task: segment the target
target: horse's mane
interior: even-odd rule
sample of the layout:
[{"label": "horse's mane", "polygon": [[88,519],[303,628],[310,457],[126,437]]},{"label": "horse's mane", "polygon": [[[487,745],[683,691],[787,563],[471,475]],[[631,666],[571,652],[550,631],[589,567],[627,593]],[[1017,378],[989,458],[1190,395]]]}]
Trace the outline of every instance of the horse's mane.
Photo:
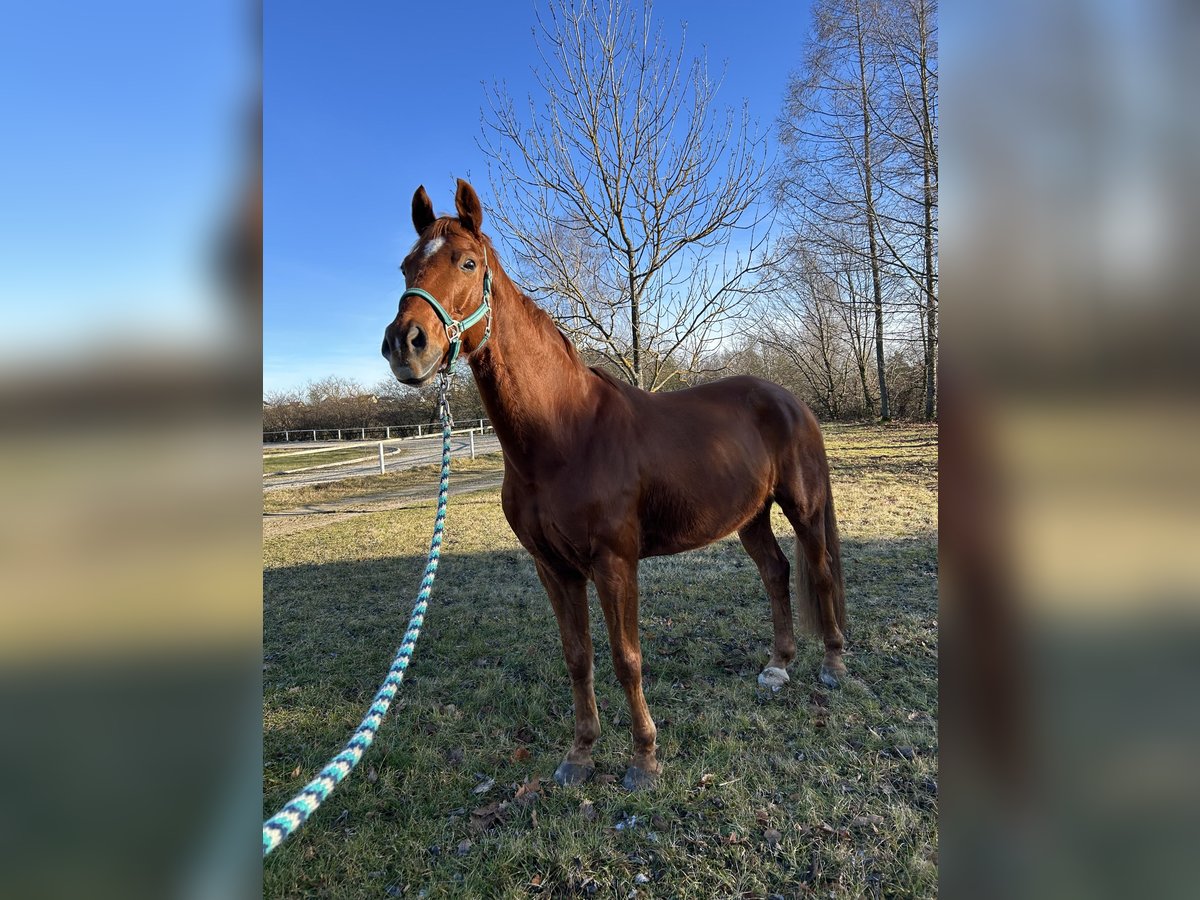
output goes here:
[{"label": "horse's mane", "polygon": [[618,378],[607,370],[599,366],[589,366],[590,371],[615,388],[622,391],[629,387],[628,383]]}]

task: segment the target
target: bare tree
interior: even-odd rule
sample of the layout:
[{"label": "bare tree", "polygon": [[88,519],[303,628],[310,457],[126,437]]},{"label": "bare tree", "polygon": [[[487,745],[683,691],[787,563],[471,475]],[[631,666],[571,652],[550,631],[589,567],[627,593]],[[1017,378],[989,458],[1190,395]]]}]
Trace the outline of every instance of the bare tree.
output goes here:
[{"label": "bare tree", "polygon": [[[879,179],[888,166],[879,137],[879,103],[886,93],[879,57],[880,0],[815,0],[813,5],[814,29],[800,71],[790,79],[780,126],[786,164],[778,184],[781,198],[806,229],[820,233],[828,243],[839,243],[846,252],[859,255],[861,267],[869,272],[873,312],[873,336],[880,419],[891,418],[886,372],[884,329],[885,279]],[[862,232],[861,242],[852,235]]]},{"label": "bare tree", "polygon": [[887,128],[888,135],[896,144],[899,159],[908,171],[907,184],[916,183],[916,189],[910,193],[903,187],[898,191],[899,199],[920,208],[920,222],[908,230],[919,233],[919,265],[910,264],[913,254],[909,248],[899,248],[884,236],[888,249],[896,263],[917,285],[921,293],[920,316],[925,375],[924,418],[933,419],[936,413],[936,384],[938,328],[937,265],[938,154],[937,135],[937,0],[889,0],[882,35],[883,50],[892,70],[890,107],[896,112]]},{"label": "bare tree", "polygon": [[529,291],[550,301],[561,323],[585,350],[598,355],[630,383],[656,391],[684,372],[699,372],[733,322],[747,314],[747,296],[766,247],[765,212],[757,203],[768,181],[764,138],[753,131],[746,109],[718,111],[715,104],[719,81],[710,78],[705,59],[685,60],[682,40],[671,46],[653,20],[650,0],[638,9],[623,0],[580,3],[549,0],[534,32],[541,61],[534,71],[543,96],[528,99],[522,114],[503,85],[490,90],[481,145],[487,156],[496,217],[503,225],[514,272]]},{"label": "bare tree", "polygon": [[837,419],[844,414],[845,365],[848,358],[838,308],[840,304],[839,287],[812,252],[804,248],[802,241],[792,240],[789,252],[781,253],[762,282],[763,291],[773,304],[773,312],[763,330],[763,343],[780,353],[795,367],[803,382],[802,396],[809,398],[822,416]]}]

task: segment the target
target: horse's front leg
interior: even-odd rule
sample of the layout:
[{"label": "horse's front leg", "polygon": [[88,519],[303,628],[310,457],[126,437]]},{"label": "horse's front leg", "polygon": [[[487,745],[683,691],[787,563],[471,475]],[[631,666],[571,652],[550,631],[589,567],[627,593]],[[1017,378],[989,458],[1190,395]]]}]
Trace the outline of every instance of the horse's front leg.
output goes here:
[{"label": "horse's front leg", "polygon": [[564,657],[572,683],[575,714],[575,731],[572,746],[553,775],[560,785],[577,784],[588,780],[594,772],[592,748],[601,731],[594,693],[593,666],[593,647],[590,634],[586,581],[584,575],[556,572],[540,561],[535,561],[539,576],[547,592],[558,622]]},{"label": "horse's front leg", "polygon": [[656,757],[656,728],[649,712],[642,688],[642,660],[639,631],[638,563],[636,554],[621,556],[609,553],[593,563],[593,576],[608,628],[615,672],[625,691],[631,712],[633,744],[633,755],[622,784],[630,791],[653,785],[661,769]]}]

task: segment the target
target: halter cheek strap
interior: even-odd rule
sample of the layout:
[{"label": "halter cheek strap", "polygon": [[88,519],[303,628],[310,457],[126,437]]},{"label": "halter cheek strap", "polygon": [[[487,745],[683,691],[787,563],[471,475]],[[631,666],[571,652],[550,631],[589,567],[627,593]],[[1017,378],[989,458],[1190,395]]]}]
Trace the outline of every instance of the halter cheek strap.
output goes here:
[{"label": "halter cheek strap", "polygon": [[448,360],[446,365],[447,371],[453,366],[460,352],[462,344],[462,335],[470,328],[486,317],[487,321],[484,337],[475,349],[477,350],[485,345],[490,337],[492,320],[490,304],[492,281],[492,275],[487,265],[485,247],[484,254],[484,264],[485,268],[482,301],[479,307],[463,320],[455,320],[431,293],[419,288],[408,288],[401,295],[400,302],[410,295],[421,298],[429,304],[444,326],[450,345]]}]

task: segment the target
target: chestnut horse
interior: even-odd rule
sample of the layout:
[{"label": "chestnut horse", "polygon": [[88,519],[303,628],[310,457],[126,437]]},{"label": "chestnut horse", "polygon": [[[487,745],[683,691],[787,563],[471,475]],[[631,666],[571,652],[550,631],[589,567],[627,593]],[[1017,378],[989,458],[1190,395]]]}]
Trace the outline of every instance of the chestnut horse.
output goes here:
[{"label": "chestnut horse", "polygon": [[409,386],[429,383],[462,346],[505,457],[502,506],[512,530],[532,556],[556,616],[574,697],[575,739],[554,776],[560,784],[579,783],[593,774],[592,748],[601,730],[593,690],[593,657],[586,583],[594,581],[609,633],[615,672],[625,691],[632,717],[633,755],[623,783],[631,790],[651,784],[659,773],[655,728],[643,694],[639,625],[638,560],[698,548],[736,531],[759,571],[771,603],[774,649],[759,682],[779,688],[796,653],[789,588],[789,564],[770,527],[771,504],[777,503],[796,532],[797,587],[803,619],[823,636],[825,652],[819,678],[832,687],[847,672],[843,663],[844,586],[828,466],[819,425],[810,410],[782,387],[753,377],[735,377],[671,393],[647,393],[588,366],[550,318],[506,276],[490,240],[482,233],[482,207],[473,187],[459,179],[456,198],[457,217],[437,217],[423,185],[415,192],[411,214],[419,240],[401,265],[408,287],[381,346],[395,376]]}]

